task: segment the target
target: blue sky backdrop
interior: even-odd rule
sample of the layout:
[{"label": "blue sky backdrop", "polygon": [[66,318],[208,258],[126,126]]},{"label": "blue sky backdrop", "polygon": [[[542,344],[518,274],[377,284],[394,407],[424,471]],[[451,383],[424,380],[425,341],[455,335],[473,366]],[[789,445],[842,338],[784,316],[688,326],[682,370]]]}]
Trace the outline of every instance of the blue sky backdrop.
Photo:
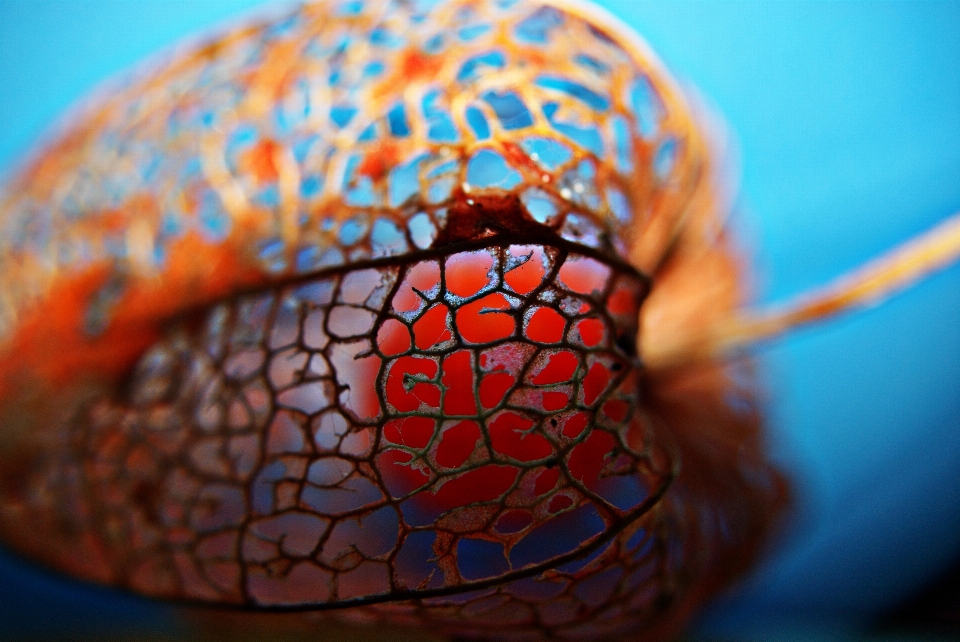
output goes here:
[{"label": "blue sky backdrop", "polygon": [[[738,146],[740,182],[737,222],[755,269],[754,286],[760,301],[774,301],[813,288],[937,223],[960,206],[960,2],[722,2],[605,0],[601,3],[642,34],[681,81],[694,87],[727,125]],[[860,622],[906,596],[960,556],[960,268],[954,267],[874,310],[850,315],[773,343],[760,358],[775,454],[795,478],[799,499],[796,517],[766,564],[733,596],[724,600],[704,619],[704,631],[749,634],[781,618]],[[0,172],[8,173],[59,115],[94,86],[156,51],[263,4],[255,0],[0,0]],[[60,580],[5,556],[0,559],[0,630],[48,631],[59,625],[91,630],[113,622],[164,623],[164,609]]]}]

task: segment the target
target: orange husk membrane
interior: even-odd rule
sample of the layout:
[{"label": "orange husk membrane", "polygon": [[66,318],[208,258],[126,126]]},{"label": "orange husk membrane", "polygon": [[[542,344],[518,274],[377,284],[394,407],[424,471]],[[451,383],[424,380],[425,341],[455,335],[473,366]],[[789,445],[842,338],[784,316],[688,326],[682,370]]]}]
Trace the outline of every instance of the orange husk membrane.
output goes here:
[{"label": "orange husk membrane", "polygon": [[[469,614],[473,604],[497,600],[494,622],[526,637],[544,634],[524,613],[556,610],[557,595],[608,595],[607,602],[584,602],[575,616],[560,616],[553,631],[592,630],[601,637],[644,628],[651,640],[674,632],[707,597],[748,566],[786,493],[763,459],[759,418],[751,397],[721,364],[643,376],[617,342],[636,320],[645,283],[586,257],[564,257],[552,248],[514,246],[478,250],[386,269],[354,271],[247,296],[174,327],[139,362],[122,396],[96,402],[64,433],[72,451],[22,469],[18,485],[47,489],[54,506],[4,499],[18,523],[47,524],[53,537],[41,542],[7,523],[5,538],[69,573],[163,597],[294,609],[373,596],[410,598],[419,590],[452,589],[454,594],[334,612],[348,623],[377,621],[482,636],[494,634]],[[700,323],[702,309],[727,308],[739,298],[735,262],[722,240],[713,246],[682,243],[657,275],[639,318],[646,332]],[[549,547],[567,529],[600,517],[600,529],[576,533],[579,540],[619,532],[598,554],[568,538],[570,577],[549,572],[554,563],[528,551]],[[658,594],[672,596],[671,609],[628,615],[596,628],[595,615]],[[195,402],[196,388],[212,384],[246,388],[232,400]],[[487,589],[470,590],[475,583],[524,571],[524,562],[549,570]],[[717,277],[695,305],[677,304],[705,272]],[[271,626],[311,627],[312,614],[263,619]],[[83,471],[102,497],[91,497],[69,481],[70,471]],[[209,362],[204,380],[177,380],[169,370],[195,368]],[[545,286],[569,301],[558,310],[533,297]],[[122,536],[113,538],[88,516],[106,514]],[[235,499],[230,482],[253,488],[252,505]],[[532,581],[553,598],[530,597],[522,587]],[[613,350],[614,362],[584,356],[598,349]],[[595,513],[612,500],[627,513]],[[663,497],[674,462],[683,470]],[[296,313],[282,303],[290,300],[312,302]],[[611,477],[640,481],[610,487]],[[623,584],[626,576],[644,578],[639,585]],[[638,515],[630,509],[653,499]],[[183,459],[193,463],[171,474]]]},{"label": "orange husk membrane", "polygon": [[[515,591],[514,582],[603,550],[604,569],[620,563],[608,540],[629,528],[640,543],[651,536],[636,529],[671,481],[671,459],[637,411],[639,365],[630,345],[646,283],[638,277],[555,247],[497,245],[442,257],[360,270],[346,270],[244,295],[176,325],[138,361],[120,393],[90,401],[60,432],[69,448],[36,457],[20,484],[42,496],[8,493],[4,509],[18,521],[51,524],[52,538],[35,542],[9,518],[4,536],[60,569],[155,596],[281,609],[464,595],[490,585],[524,609],[540,602]],[[394,618],[393,607],[369,607],[371,613]],[[447,626],[464,626],[472,618],[456,614]],[[432,618],[445,610],[426,606],[422,617]],[[574,575],[593,576],[597,569],[585,568]]]},{"label": "orange husk membrane", "polygon": [[[643,48],[582,8],[452,2],[418,17],[406,4],[390,14],[344,5],[309,5],[280,22],[242,28],[181,56],[106,100],[19,177],[0,217],[15,241],[0,247],[0,286],[13,293],[0,300],[0,534],[8,544],[63,572],[164,599],[261,611],[260,615],[214,613],[202,626],[251,634],[260,623],[272,630],[380,624],[472,638],[666,639],[675,634],[702,602],[748,567],[785,504],[785,485],[764,459],[761,426],[747,366],[714,363],[648,373],[641,362],[649,343],[697,332],[741,303],[741,274],[720,224],[705,142],[678,92]],[[332,42],[373,38],[365,56],[340,56]],[[99,191],[83,190],[88,168],[104,168]],[[111,192],[133,168],[137,173],[124,199]],[[429,34],[455,35],[440,56]],[[321,94],[336,108],[304,109]],[[330,95],[310,89],[321,76]]]}]

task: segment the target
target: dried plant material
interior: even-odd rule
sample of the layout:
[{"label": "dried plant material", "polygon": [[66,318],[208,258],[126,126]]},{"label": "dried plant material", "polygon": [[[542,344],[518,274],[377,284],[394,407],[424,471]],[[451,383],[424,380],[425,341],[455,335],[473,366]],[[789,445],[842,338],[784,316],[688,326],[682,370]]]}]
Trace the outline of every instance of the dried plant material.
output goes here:
[{"label": "dried plant material", "polygon": [[[0,535],[7,544],[65,573],[159,598],[232,609],[243,627],[247,610],[310,634],[320,627],[385,624],[464,639],[670,639],[701,603],[750,567],[787,504],[787,485],[767,460],[749,362],[725,363],[730,351],[899,286],[957,255],[955,225],[825,298],[774,317],[743,313],[743,268],[723,225],[725,207],[705,128],[644,44],[598,10],[575,2],[435,1],[313,3],[176,53],[125,81],[80,114],[6,186],[0,209]],[[228,626],[221,611],[206,626]]]}]

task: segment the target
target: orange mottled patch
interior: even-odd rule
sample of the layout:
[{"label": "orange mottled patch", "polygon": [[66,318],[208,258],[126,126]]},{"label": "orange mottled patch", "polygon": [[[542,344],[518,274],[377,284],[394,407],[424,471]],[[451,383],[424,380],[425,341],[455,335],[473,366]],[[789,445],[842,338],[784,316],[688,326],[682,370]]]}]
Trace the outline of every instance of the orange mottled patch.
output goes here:
[{"label": "orange mottled patch", "polygon": [[269,183],[277,181],[279,174],[277,155],[282,152],[282,147],[274,141],[269,139],[261,139],[252,147],[243,154],[241,160],[241,171],[254,177],[255,181],[259,184]]},{"label": "orange mottled patch", "polygon": [[371,100],[380,101],[388,97],[396,95],[399,87],[433,79],[438,75],[444,64],[444,57],[439,55],[433,55],[426,53],[415,47],[411,47],[400,53],[399,58],[391,73],[387,74],[371,93]]},{"label": "orange mottled patch", "polygon": [[[76,275],[60,279],[49,291],[47,297],[24,316],[6,349],[7,358],[0,359],[0,400],[16,390],[20,373],[33,371],[52,386],[62,385],[70,380],[75,372],[95,362],[102,368],[110,368],[128,347],[121,344],[123,337],[114,337],[115,331],[108,330],[101,335],[98,342],[91,341],[82,332],[84,318],[90,298],[108,281],[111,266],[106,262],[100,262]],[[155,340],[152,336],[143,341]]]},{"label": "orange mottled patch", "polygon": [[[123,317],[163,318],[182,310],[220,298],[238,289],[254,287],[265,283],[267,278],[260,269],[244,260],[245,253],[237,249],[237,241],[217,245],[205,240],[200,234],[191,232],[169,245],[168,269],[162,276],[146,281],[136,288],[132,288],[121,304]],[[243,229],[238,229],[237,237],[242,236]]]},{"label": "orange mottled patch", "polygon": [[548,67],[551,61],[546,57],[542,51],[532,47],[516,47],[516,54],[518,59],[534,67]]},{"label": "orange mottled patch", "polygon": [[361,176],[366,176],[375,182],[379,182],[386,178],[389,172],[400,162],[401,156],[400,145],[390,142],[385,142],[370,151],[365,155],[357,169],[357,173]]},{"label": "orange mottled patch", "polygon": [[22,317],[13,335],[0,354],[0,407],[18,391],[18,383],[27,372],[55,390],[77,382],[80,374],[96,379],[113,380],[127,372],[146,349],[161,337],[164,321],[181,311],[220,298],[235,290],[262,284],[265,280],[263,273],[245,261],[232,244],[212,245],[195,232],[169,244],[168,267],[163,274],[152,276],[132,276],[112,308],[113,312],[107,328],[95,335],[88,334],[84,328],[91,300],[114,276],[114,267],[107,261],[101,261],[77,273],[56,280],[44,298],[30,307]]},{"label": "orange mottled patch", "polygon": [[443,59],[441,56],[428,54],[416,48],[410,48],[403,53],[398,66],[398,71],[402,78],[408,81],[427,79],[437,74],[443,65]]}]

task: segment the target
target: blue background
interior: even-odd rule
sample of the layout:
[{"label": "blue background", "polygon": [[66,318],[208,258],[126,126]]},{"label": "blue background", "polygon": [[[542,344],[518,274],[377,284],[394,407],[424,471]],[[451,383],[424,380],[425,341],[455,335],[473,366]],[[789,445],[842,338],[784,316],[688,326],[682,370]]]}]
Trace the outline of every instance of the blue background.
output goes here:
[{"label": "blue background", "polygon": [[[727,124],[739,147],[740,197],[736,224],[752,257],[757,298],[771,302],[813,288],[925,229],[960,208],[960,2],[607,2],[601,2],[643,35],[680,80],[695,87]],[[960,557],[960,268],[953,267],[880,307],[798,332],[769,346],[760,358],[775,456],[794,477],[799,499],[794,519],[764,565],[736,591],[719,601],[701,620],[701,636],[734,635],[739,639],[788,639],[787,629],[843,640],[873,616],[912,593]],[[153,52],[263,3],[253,0],[0,0],[0,171],[8,172],[64,110],[97,84]],[[75,634],[128,626],[172,630],[163,607],[63,580],[5,555],[0,557],[0,631],[49,635],[68,626]]]}]

